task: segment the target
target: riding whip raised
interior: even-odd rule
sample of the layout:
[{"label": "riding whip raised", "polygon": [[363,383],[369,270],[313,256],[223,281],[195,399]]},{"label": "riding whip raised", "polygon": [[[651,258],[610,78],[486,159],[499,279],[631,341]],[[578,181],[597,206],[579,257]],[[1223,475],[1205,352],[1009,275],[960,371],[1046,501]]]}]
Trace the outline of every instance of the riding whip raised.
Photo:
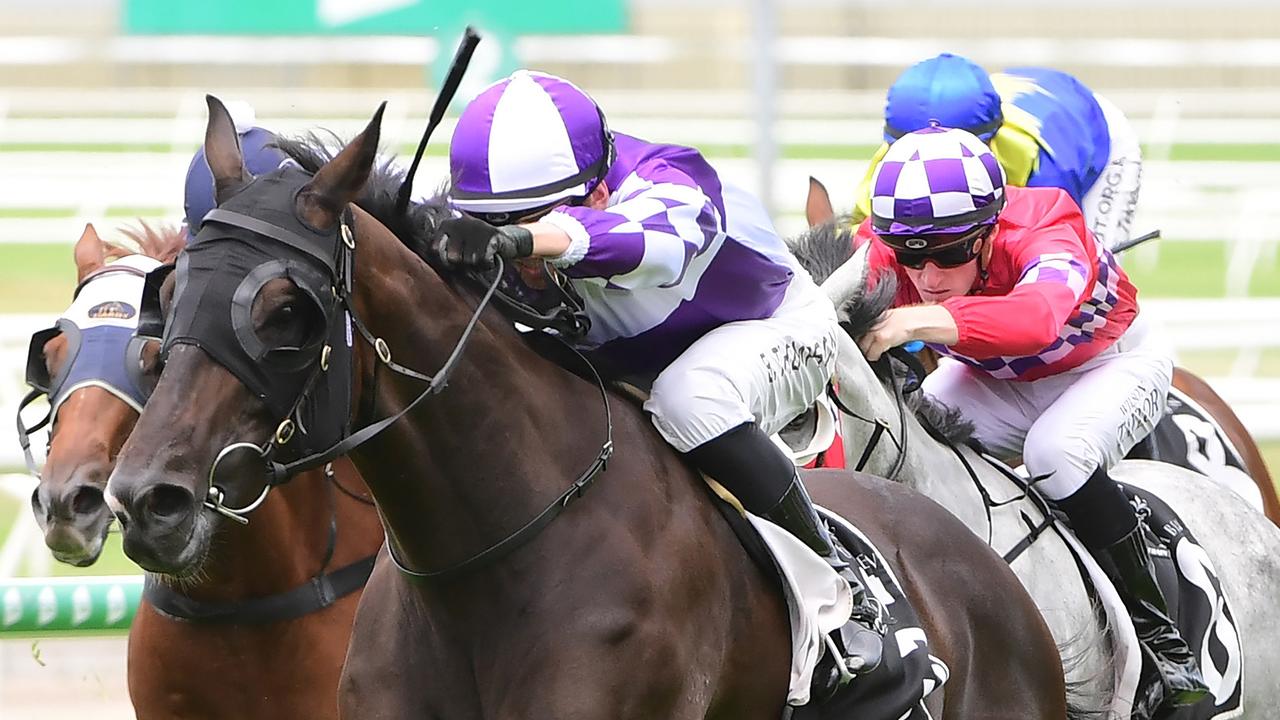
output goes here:
[{"label": "riding whip raised", "polygon": [[461,80],[467,69],[473,53],[481,38],[471,26],[467,26],[453,60],[449,68],[429,116],[428,122],[413,159],[399,190],[396,206],[397,215],[404,213],[409,204],[413,180],[431,135],[442,119],[457,90]]}]

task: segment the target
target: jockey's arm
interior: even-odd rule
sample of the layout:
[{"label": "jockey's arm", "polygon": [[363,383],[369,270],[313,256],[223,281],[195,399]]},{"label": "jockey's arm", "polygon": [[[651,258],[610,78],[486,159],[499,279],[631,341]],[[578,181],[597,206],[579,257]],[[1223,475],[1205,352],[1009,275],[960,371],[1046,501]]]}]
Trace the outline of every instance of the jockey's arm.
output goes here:
[{"label": "jockey's arm", "polygon": [[526,226],[533,234],[534,254],[547,258],[569,277],[602,279],[612,287],[626,289],[674,286],[682,280],[690,262],[707,249],[723,229],[719,214],[707,196],[683,172],[670,170],[652,173],[658,180],[621,201],[602,209],[580,206],[561,208]]},{"label": "jockey's arm", "polygon": [[992,296],[968,296],[951,298],[941,303],[956,320],[959,337],[953,348],[959,353],[978,359],[1002,356],[1035,354],[1045,349],[1060,336],[1068,320],[1075,312],[1090,279],[1088,267],[1091,261],[1084,251],[1081,239],[1067,226],[1062,225],[1041,230],[1034,240],[1015,250],[1015,267],[1022,267],[1020,279],[1007,294]]},{"label": "jockey's arm", "polygon": [[569,248],[572,242],[569,234],[556,225],[539,221],[522,225],[533,234],[533,257],[554,258],[564,255]]},{"label": "jockey's arm", "polygon": [[919,304],[891,309],[881,318],[880,322],[859,340],[859,345],[869,361],[875,361],[887,350],[915,340],[942,345],[953,345],[959,340],[959,331],[952,315],[940,304]]}]

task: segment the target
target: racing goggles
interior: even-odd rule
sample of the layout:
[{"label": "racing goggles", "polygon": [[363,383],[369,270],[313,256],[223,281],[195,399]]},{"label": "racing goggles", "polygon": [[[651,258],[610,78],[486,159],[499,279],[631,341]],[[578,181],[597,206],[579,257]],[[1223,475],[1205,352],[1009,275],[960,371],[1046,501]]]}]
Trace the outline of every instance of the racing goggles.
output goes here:
[{"label": "racing goggles", "polygon": [[585,201],[587,197],[572,197],[558,200],[544,206],[527,211],[513,212],[498,212],[462,211],[469,215],[497,227],[535,222],[556,209],[567,206],[581,206]]},{"label": "racing goggles", "polygon": [[[989,236],[993,225],[984,225],[965,232],[939,248],[929,248],[930,239],[925,237],[893,238],[890,244],[900,265],[916,270],[923,269],[927,262],[931,262],[944,270],[959,267],[973,260],[976,256],[974,248],[978,241]],[[932,239],[937,243],[937,236]],[[912,249],[915,245],[920,249]]]}]

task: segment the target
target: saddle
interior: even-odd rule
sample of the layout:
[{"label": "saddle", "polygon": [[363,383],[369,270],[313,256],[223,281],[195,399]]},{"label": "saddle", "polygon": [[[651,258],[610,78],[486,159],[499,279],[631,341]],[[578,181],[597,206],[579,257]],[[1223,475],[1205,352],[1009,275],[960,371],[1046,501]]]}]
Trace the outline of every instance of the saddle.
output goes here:
[{"label": "saddle", "polygon": [[[950,672],[945,663],[930,652],[930,646],[917,613],[883,555],[866,536],[844,518],[824,508],[818,507],[838,541],[860,567],[869,589],[885,609],[886,635],[885,652],[879,667],[856,678],[825,703],[811,703],[796,707],[787,705],[782,716],[783,720],[841,720],[852,717],[870,720],[927,720],[930,716],[924,705],[925,699],[946,683]],[[787,576],[793,571],[785,566],[785,552],[774,551],[767,535],[761,532],[760,521],[745,514],[737,500],[719,484],[708,478],[707,487],[712,493],[714,503],[754,562],[768,575],[776,579],[791,608],[796,601],[789,593]]]}]

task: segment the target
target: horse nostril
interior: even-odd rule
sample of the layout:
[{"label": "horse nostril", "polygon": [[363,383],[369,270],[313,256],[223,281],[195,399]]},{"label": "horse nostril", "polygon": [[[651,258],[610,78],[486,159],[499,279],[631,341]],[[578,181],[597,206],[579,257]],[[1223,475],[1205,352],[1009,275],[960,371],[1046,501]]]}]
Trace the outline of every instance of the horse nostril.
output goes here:
[{"label": "horse nostril", "polygon": [[172,519],[190,511],[193,500],[192,495],[186,490],[174,485],[160,484],[151,489],[145,498],[143,508],[148,514],[161,519]]},{"label": "horse nostril", "polygon": [[48,517],[48,512],[42,497],[41,488],[38,487],[33,490],[31,497],[31,504],[34,514],[38,517]]},{"label": "horse nostril", "polygon": [[77,515],[88,515],[97,514],[104,506],[103,492],[98,488],[91,486],[82,486],[76,490],[72,497],[71,506],[73,513]]}]

